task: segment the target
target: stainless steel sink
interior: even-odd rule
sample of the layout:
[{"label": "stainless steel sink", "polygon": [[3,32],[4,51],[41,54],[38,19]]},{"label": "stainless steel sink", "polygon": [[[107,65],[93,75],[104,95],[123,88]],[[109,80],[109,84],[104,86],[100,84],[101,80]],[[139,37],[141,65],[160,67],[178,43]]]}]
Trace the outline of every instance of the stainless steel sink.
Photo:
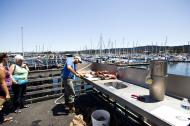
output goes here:
[{"label": "stainless steel sink", "polygon": [[128,87],[126,83],[124,82],[108,82],[103,84],[105,85],[105,86],[117,89],[127,88]]}]

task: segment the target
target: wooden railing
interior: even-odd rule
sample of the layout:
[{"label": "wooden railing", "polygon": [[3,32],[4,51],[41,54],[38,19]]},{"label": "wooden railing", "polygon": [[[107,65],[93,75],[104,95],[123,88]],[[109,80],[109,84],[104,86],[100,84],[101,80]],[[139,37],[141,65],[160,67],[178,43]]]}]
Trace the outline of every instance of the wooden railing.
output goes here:
[{"label": "wooden railing", "polygon": [[[64,84],[62,84],[62,81],[60,73],[61,73],[60,71],[56,70],[45,70],[41,71],[34,71],[30,72],[29,77],[29,82],[27,86],[26,98],[26,102],[28,103],[32,103],[35,102],[49,99],[54,98],[60,97],[64,92]],[[80,79],[73,81],[76,94],[76,95],[80,95],[89,91],[90,88],[91,90],[91,86]]]}]

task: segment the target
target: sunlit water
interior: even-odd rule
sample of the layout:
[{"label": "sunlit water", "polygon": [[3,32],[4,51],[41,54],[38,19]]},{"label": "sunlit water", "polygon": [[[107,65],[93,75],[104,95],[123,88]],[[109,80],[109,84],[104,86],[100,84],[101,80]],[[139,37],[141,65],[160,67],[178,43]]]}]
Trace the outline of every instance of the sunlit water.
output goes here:
[{"label": "sunlit water", "polygon": [[168,73],[175,74],[179,75],[190,76],[190,63],[168,63]]}]

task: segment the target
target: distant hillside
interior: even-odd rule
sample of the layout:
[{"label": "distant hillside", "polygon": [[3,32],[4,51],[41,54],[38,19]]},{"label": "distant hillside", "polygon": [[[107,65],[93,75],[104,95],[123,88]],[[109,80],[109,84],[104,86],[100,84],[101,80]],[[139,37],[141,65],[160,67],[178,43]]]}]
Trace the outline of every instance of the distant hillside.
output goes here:
[{"label": "distant hillside", "polygon": [[[158,52],[163,53],[163,52],[174,53],[190,53],[190,45],[174,46],[158,46],[152,45],[154,46],[143,46],[131,48],[118,48],[104,49],[103,48],[102,53],[121,53],[119,54],[128,53],[160,53]],[[100,52],[100,50],[81,50],[83,51],[79,51],[79,53],[90,53],[92,54]]]}]

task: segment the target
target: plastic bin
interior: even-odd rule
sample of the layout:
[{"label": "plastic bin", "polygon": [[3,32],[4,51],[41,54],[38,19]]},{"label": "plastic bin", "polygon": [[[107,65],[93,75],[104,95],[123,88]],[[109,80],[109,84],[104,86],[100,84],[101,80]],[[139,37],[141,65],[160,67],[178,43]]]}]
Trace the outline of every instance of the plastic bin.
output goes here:
[{"label": "plastic bin", "polygon": [[110,120],[110,113],[108,111],[104,110],[97,110],[93,112],[91,116],[92,122],[92,126],[109,126]]}]

